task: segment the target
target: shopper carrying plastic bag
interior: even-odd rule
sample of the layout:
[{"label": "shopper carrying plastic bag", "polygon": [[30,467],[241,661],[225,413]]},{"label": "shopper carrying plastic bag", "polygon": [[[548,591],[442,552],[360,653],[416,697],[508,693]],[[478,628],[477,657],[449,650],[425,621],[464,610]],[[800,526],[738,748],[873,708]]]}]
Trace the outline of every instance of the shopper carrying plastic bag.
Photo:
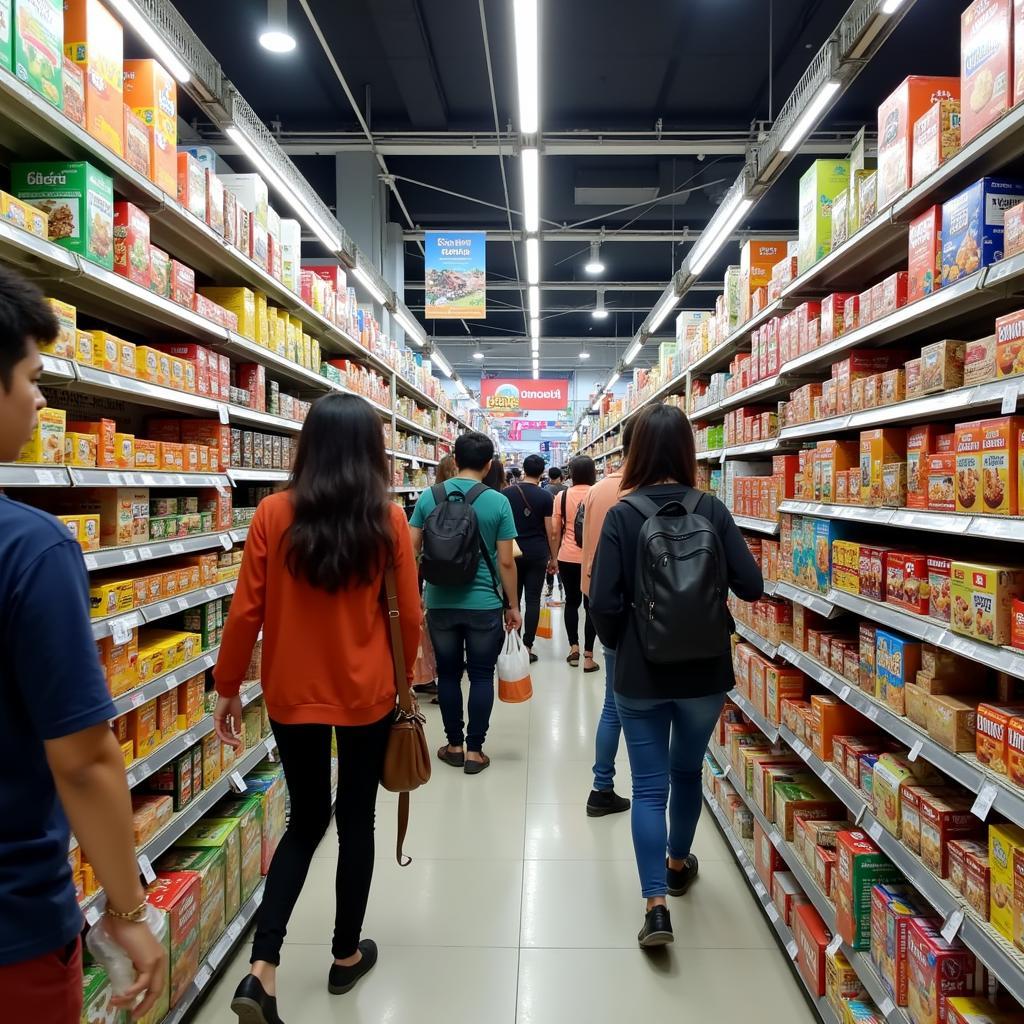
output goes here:
[{"label": "shopper carrying plastic bag", "polygon": [[523,703],[532,697],[529,653],[517,632],[509,632],[506,637],[504,647],[497,660],[497,671],[499,683],[499,699],[506,703]]}]

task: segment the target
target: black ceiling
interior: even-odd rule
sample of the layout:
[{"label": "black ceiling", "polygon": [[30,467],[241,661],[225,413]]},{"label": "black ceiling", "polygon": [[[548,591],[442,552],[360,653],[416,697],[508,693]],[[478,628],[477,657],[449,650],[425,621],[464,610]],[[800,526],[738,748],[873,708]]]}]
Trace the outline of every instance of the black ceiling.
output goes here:
[{"label": "black ceiling", "polygon": [[[542,0],[541,121],[543,132],[654,132],[746,132],[778,111],[809,62],[848,8],[847,0]],[[472,132],[493,141],[494,123],[478,0],[306,0],[374,134],[409,132]],[[697,230],[703,226],[742,164],[742,156],[648,154],[545,156],[542,162],[542,217],[560,226],[589,220],[590,229]],[[285,133],[359,132],[359,125],[299,0],[290,0],[288,16],[299,46],[290,56],[269,55],[256,42],[267,11],[265,0],[235,0],[230,20],[209,0],[174,1],[259,116]],[[399,178],[397,188],[416,228],[479,228],[507,232],[508,221],[498,156],[386,156],[388,171]],[[874,123],[877,104],[907,74],[957,73],[959,16],[967,0],[918,0],[885,47],[837,105],[824,128],[842,131]],[[609,291],[605,302],[614,315],[600,324],[590,317],[595,292],[549,290],[543,292],[544,335],[576,337],[617,336],[618,343],[591,345],[593,365],[611,366],[653,304],[657,291]],[[497,343],[523,335],[525,323],[518,291],[490,291],[488,321],[470,322],[471,335],[496,339],[485,348],[489,370],[524,369],[529,346]],[[605,281],[665,283],[687,249],[670,241],[617,243],[604,246]],[[511,0],[484,0],[499,126],[515,125],[517,109]],[[797,179],[811,157],[802,155],[754,211],[744,229],[771,231],[795,229]],[[575,186],[657,187],[661,196],[688,186],[695,192],[619,214],[611,206],[577,205]],[[587,246],[575,241],[543,244],[542,281],[583,281]],[[330,206],[335,204],[335,158],[326,155],[292,157]],[[472,345],[461,322],[432,325],[456,365],[471,366]],[[512,243],[492,242],[487,248],[490,279],[516,279]],[[406,243],[405,279],[411,284],[424,278],[420,249],[411,240]],[[578,344],[544,350],[551,369],[574,366]],[[521,208],[517,158],[504,159],[511,208]],[[713,282],[738,253],[731,245],[705,274]],[[692,292],[685,305],[709,305],[715,292]],[[412,309],[422,306],[422,294],[408,288],[405,300]],[[393,197],[388,219],[408,226]],[[472,196],[490,207],[441,193],[436,187]]]}]

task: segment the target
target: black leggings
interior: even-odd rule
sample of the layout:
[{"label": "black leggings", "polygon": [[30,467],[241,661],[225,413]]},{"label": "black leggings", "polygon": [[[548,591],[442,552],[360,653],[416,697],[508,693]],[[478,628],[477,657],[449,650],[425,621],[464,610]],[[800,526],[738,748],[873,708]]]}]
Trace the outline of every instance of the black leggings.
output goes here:
[{"label": "black leggings", "polygon": [[[329,825],[331,814],[330,767],[332,726],[311,724],[291,725],[272,722],[288,789],[290,804],[289,824],[271,863],[259,912],[251,960],[278,964],[289,920],[308,873],[311,861]],[[337,727],[339,774],[336,814],[339,844],[336,884],[336,915],[332,949],[336,960],[352,956],[357,950],[373,874],[375,805],[393,716],[390,711],[381,721],[365,726]]]},{"label": "black leggings", "polygon": [[532,561],[520,556],[516,561],[518,595],[523,614],[523,643],[528,648],[532,648],[535,640],[540,610],[541,599],[547,565],[547,561]]},{"label": "black leggings", "polygon": [[579,646],[579,608],[582,600],[585,614],[584,652],[593,652],[596,632],[589,613],[589,598],[582,593],[581,585],[582,579],[582,564],[559,560],[559,574],[564,587],[565,599],[564,622],[570,646]]}]

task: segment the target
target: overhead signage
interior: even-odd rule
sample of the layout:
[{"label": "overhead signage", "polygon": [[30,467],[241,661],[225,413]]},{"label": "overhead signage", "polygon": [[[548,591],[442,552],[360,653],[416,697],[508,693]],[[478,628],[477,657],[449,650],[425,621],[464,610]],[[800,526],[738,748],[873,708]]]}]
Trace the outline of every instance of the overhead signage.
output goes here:
[{"label": "overhead signage", "polygon": [[569,402],[569,379],[509,379],[484,377],[481,382],[480,404],[484,411],[492,415],[514,416],[523,411],[566,410]]},{"label": "overhead signage", "polygon": [[521,440],[524,433],[532,431],[538,431],[556,427],[556,422],[547,420],[531,420],[517,419],[509,422],[508,427],[508,440]]},{"label": "overhead signage", "polygon": [[459,231],[455,232],[425,232],[425,319],[466,319],[486,318],[486,231]]}]

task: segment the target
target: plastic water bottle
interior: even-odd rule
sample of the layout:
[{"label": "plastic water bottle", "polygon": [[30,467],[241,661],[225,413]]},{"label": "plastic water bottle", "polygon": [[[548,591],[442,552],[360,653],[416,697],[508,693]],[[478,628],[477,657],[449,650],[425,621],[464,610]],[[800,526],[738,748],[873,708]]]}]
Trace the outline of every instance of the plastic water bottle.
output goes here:
[{"label": "plastic water bottle", "polygon": [[[119,995],[127,991],[135,981],[136,975],[134,964],[122,946],[117,943],[110,931],[108,918],[102,916],[96,925],[90,928],[86,937],[86,944],[93,957],[105,970],[110,980],[113,993]],[[166,945],[167,915],[149,903],[143,921],[161,944]]]}]

